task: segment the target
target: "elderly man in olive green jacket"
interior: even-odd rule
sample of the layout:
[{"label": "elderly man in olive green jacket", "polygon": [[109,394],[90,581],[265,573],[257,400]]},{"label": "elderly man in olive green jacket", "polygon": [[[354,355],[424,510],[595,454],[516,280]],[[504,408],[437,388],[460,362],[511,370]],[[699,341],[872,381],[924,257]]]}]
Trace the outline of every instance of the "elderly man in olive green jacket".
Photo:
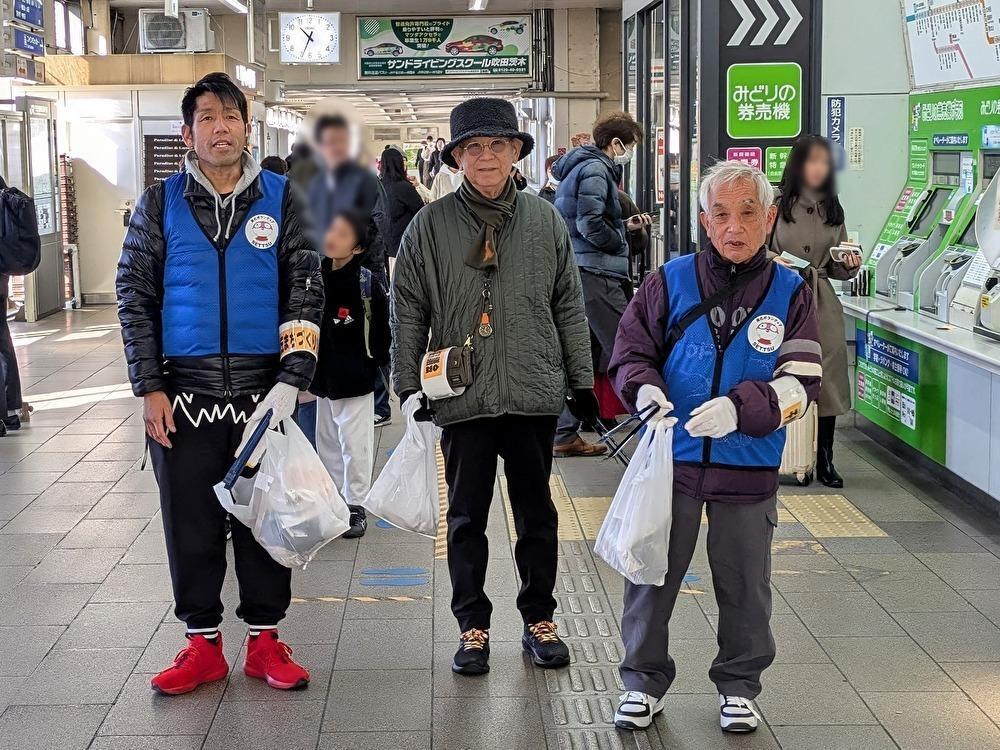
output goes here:
[{"label": "elderly man in olive green jacket", "polygon": [[441,153],[444,163],[464,169],[466,179],[458,191],[424,207],[403,235],[394,274],[391,312],[393,384],[402,401],[421,389],[421,360],[426,352],[455,346],[472,358],[472,382],[461,394],[430,401],[433,418],[443,429],[442,446],[449,490],[448,560],[453,588],[452,609],[462,633],[452,669],[459,674],[483,674],[489,670],[489,633],[492,605],[484,590],[489,555],[486,528],[499,459],[503,458],[518,540],[514,553],[522,584],[516,601],[525,625],[522,644],[539,667],[567,666],[570,657],[552,622],[557,561],[557,515],[548,487],[557,417],[567,402],[581,420],[594,422],[597,416],[588,330],[579,276],[565,223],[552,206],[538,197],[518,192],[510,178],[511,166],[534,148],[532,136],[519,131],[513,105],[501,99],[475,98],[458,105],[451,114],[452,140]]}]

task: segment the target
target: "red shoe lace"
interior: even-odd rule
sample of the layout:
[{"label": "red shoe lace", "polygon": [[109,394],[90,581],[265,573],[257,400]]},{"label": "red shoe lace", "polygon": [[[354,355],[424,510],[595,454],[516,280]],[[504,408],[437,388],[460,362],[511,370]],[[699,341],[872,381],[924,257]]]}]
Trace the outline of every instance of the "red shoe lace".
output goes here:
[{"label": "red shoe lace", "polygon": [[195,647],[193,645],[189,645],[179,651],[174,658],[171,668],[177,669],[181,667],[185,661],[193,655],[195,651]]}]

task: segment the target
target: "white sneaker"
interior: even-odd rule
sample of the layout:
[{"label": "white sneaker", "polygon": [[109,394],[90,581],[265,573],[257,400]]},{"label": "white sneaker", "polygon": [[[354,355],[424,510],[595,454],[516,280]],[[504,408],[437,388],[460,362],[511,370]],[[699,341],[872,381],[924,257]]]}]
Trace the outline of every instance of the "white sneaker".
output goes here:
[{"label": "white sneaker", "polygon": [[762,718],[752,699],[735,696],[727,696],[719,694],[720,706],[720,722],[722,731],[736,733],[749,733],[757,729]]},{"label": "white sneaker", "polygon": [[622,729],[635,730],[646,729],[651,725],[655,715],[661,712],[665,706],[666,696],[657,699],[650,695],[636,691],[629,691],[620,697],[619,704],[615,714],[615,726]]}]

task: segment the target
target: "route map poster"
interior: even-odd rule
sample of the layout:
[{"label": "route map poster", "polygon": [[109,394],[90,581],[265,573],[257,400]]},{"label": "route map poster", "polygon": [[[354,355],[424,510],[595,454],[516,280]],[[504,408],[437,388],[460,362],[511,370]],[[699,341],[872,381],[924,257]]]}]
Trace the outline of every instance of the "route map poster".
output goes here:
[{"label": "route map poster", "polygon": [[905,0],[904,7],[906,32],[913,84],[917,88],[947,84],[979,81],[1000,77],[1000,0]]},{"label": "route map poster", "polygon": [[525,77],[530,75],[532,33],[530,16],[480,16],[476,15],[434,18],[398,17],[358,17],[359,80],[370,79],[432,77]]}]

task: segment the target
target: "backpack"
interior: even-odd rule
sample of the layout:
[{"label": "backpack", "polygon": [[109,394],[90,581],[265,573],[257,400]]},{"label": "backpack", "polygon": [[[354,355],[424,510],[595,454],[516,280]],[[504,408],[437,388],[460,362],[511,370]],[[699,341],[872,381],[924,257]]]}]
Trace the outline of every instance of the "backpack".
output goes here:
[{"label": "backpack", "polygon": [[0,275],[23,275],[33,272],[39,265],[41,258],[41,247],[34,201],[18,189],[9,187],[0,176]]}]

